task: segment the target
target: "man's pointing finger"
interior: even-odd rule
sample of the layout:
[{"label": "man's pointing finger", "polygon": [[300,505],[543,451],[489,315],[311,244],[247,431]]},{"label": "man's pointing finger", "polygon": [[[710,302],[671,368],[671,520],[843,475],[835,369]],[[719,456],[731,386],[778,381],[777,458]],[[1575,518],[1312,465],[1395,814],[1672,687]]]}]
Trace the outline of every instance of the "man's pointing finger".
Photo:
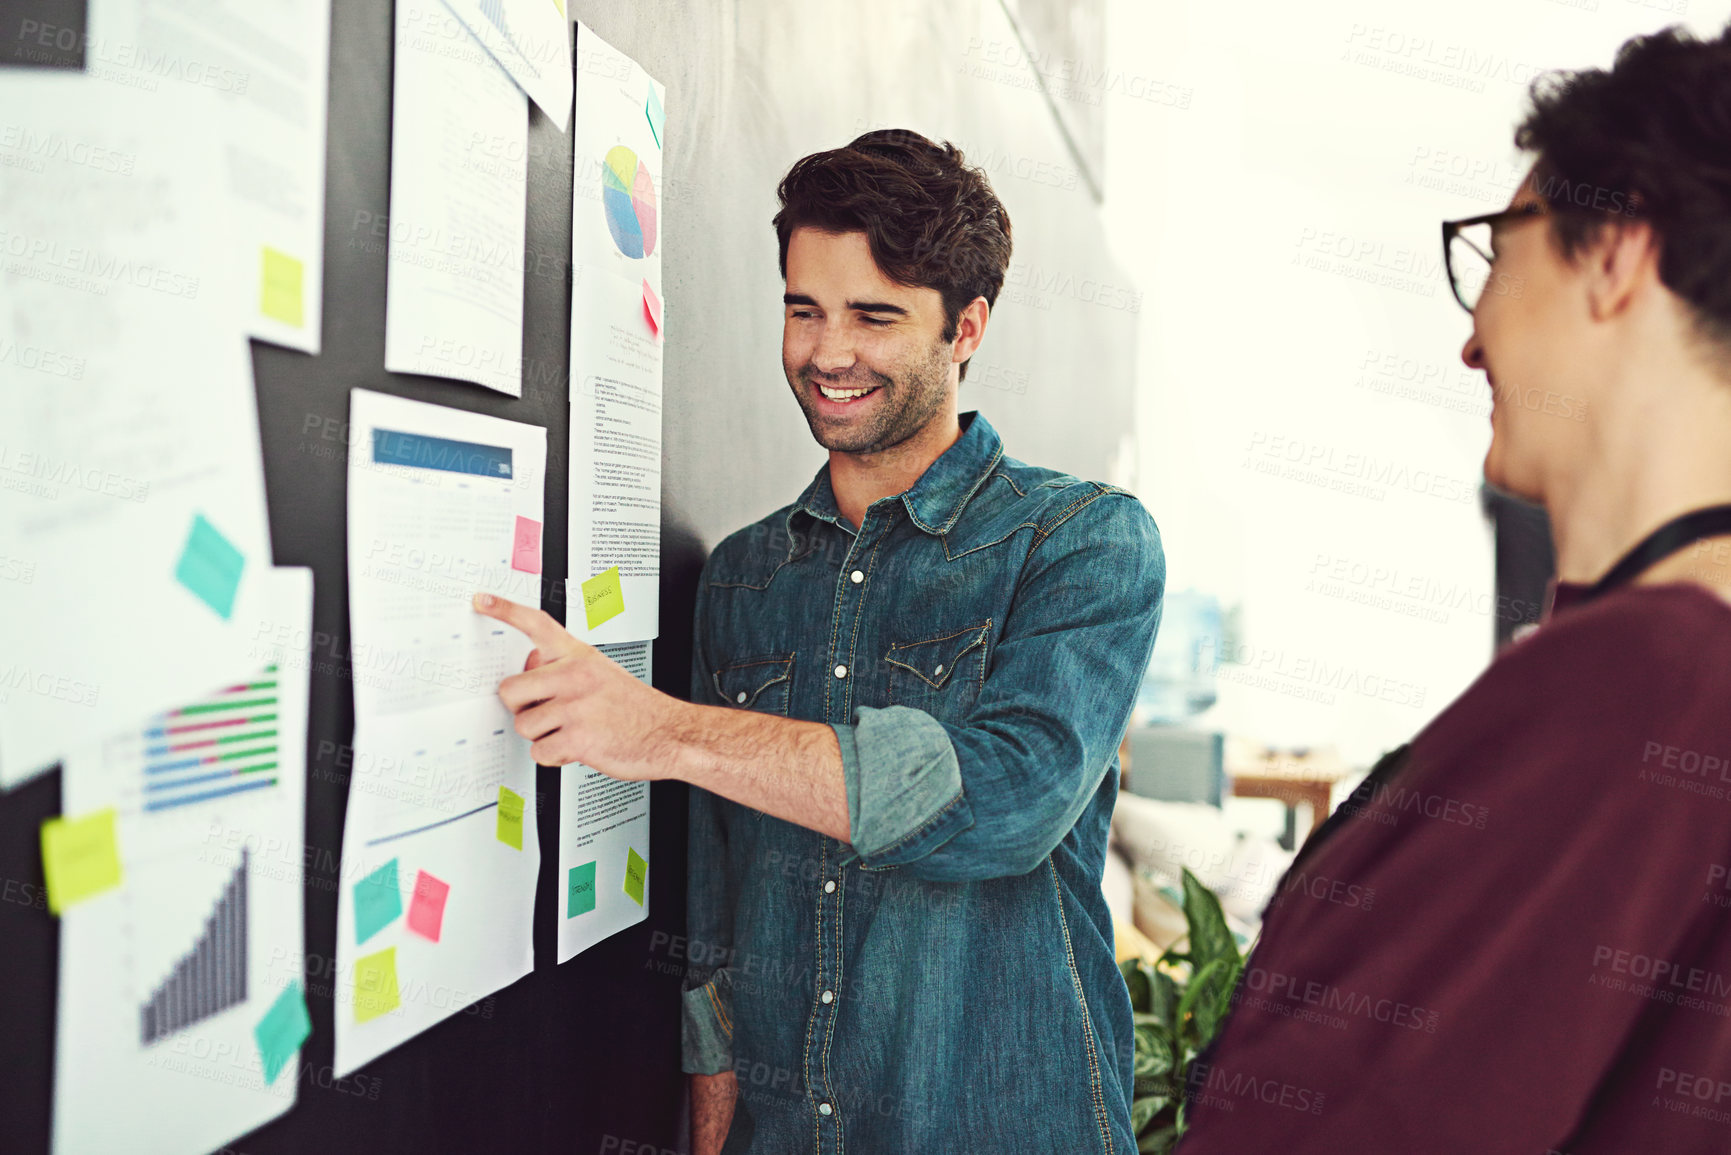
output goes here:
[{"label": "man's pointing finger", "polygon": [[531,608],[504,598],[484,593],[477,593],[472,600],[473,607],[480,613],[494,618],[517,629],[529,637],[540,651],[544,662],[563,655],[573,649],[575,640],[556,620],[543,611]]}]

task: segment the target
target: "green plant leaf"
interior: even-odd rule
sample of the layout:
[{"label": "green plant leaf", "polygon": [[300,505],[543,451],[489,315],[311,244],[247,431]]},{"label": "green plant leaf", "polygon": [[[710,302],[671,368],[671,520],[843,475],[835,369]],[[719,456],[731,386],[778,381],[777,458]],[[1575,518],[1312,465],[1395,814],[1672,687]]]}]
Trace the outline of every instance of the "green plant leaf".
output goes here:
[{"label": "green plant leaf", "polygon": [[1138,1140],[1137,1151],[1143,1155],[1168,1155],[1175,1143],[1179,1133],[1174,1125],[1169,1125],[1152,1130]]},{"label": "green plant leaf", "polygon": [[1131,1112],[1131,1129],[1133,1135],[1140,1132],[1157,1116],[1159,1112],[1169,1101],[1165,1096],[1151,1096],[1135,1100]]},{"label": "green plant leaf", "polygon": [[1153,988],[1149,968],[1139,959],[1130,959],[1119,965],[1125,980],[1133,1011],[1140,1012],[1148,1012],[1151,1008],[1150,1002]]},{"label": "green plant leaf", "polygon": [[[1201,967],[1186,984],[1179,1000],[1176,1015],[1180,1025],[1181,1036],[1188,1042],[1195,1042],[1195,1033],[1201,1025],[1194,1020],[1195,1005],[1211,992],[1210,983],[1231,965],[1230,960],[1218,958]],[[1195,1043],[1195,1050],[1201,1050],[1201,1043]]]},{"label": "green plant leaf", "polygon": [[1240,960],[1216,960],[1221,964],[1219,969],[1210,971],[1204,980],[1193,982],[1190,986],[1198,992],[1193,1004],[1198,1046],[1204,1049],[1213,1040],[1230,1007],[1232,994],[1243,965]]},{"label": "green plant leaf", "polygon": [[1216,960],[1225,959],[1236,961],[1239,957],[1237,946],[1216,896],[1187,869],[1183,868],[1183,906],[1188,928],[1188,946],[1192,964],[1200,970]]},{"label": "green plant leaf", "polygon": [[1154,1026],[1141,1025],[1134,1028],[1135,1048],[1133,1071],[1137,1078],[1166,1076],[1173,1068],[1172,1042]]}]

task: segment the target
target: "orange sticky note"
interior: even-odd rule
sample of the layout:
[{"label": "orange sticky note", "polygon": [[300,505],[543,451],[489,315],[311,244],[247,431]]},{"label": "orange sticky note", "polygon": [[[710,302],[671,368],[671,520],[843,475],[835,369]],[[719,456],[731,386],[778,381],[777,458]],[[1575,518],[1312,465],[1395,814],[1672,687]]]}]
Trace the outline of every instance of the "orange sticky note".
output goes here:
[{"label": "orange sticky note", "polygon": [[662,320],[662,303],[645,278],[642,284],[644,309],[653,331],[659,336]]}]

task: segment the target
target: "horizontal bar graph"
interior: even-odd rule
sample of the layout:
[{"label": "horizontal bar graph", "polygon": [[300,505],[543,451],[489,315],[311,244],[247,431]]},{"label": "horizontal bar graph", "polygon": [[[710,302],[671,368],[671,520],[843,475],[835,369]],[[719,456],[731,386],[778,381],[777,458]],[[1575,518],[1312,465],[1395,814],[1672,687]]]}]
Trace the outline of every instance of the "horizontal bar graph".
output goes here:
[{"label": "horizontal bar graph", "polygon": [[213,908],[197,941],[174,965],[169,976],[158,985],[140,1010],[141,1043],[146,1046],[247,1000],[248,971],[248,910],[247,906],[248,852],[243,848],[240,861]]},{"label": "horizontal bar graph", "polygon": [[144,730],[143,809],[148,812],[192,805],[274,786],[278,764],[278,708],[276,666],[269,667],[255,680],[228,687],[196,703],[161,714]]}]

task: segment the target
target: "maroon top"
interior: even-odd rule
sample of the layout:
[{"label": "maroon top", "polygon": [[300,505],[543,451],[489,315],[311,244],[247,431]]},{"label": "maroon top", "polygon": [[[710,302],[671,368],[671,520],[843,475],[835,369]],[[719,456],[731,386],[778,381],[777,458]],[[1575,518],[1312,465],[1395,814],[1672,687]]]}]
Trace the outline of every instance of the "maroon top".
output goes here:
[{"label": "maroon top", "polygon": [[1413,741],[1406,760],[1384,781],[1356,791],[1278,887],[1219,1041],[1194,1069],[1181,1155],[1386,1155],[1731,1153],[1731,663],[1731,605],[1697,585],[1627,587],[1585,604],[1565,585],[1546,624],[1507,651]]}]

